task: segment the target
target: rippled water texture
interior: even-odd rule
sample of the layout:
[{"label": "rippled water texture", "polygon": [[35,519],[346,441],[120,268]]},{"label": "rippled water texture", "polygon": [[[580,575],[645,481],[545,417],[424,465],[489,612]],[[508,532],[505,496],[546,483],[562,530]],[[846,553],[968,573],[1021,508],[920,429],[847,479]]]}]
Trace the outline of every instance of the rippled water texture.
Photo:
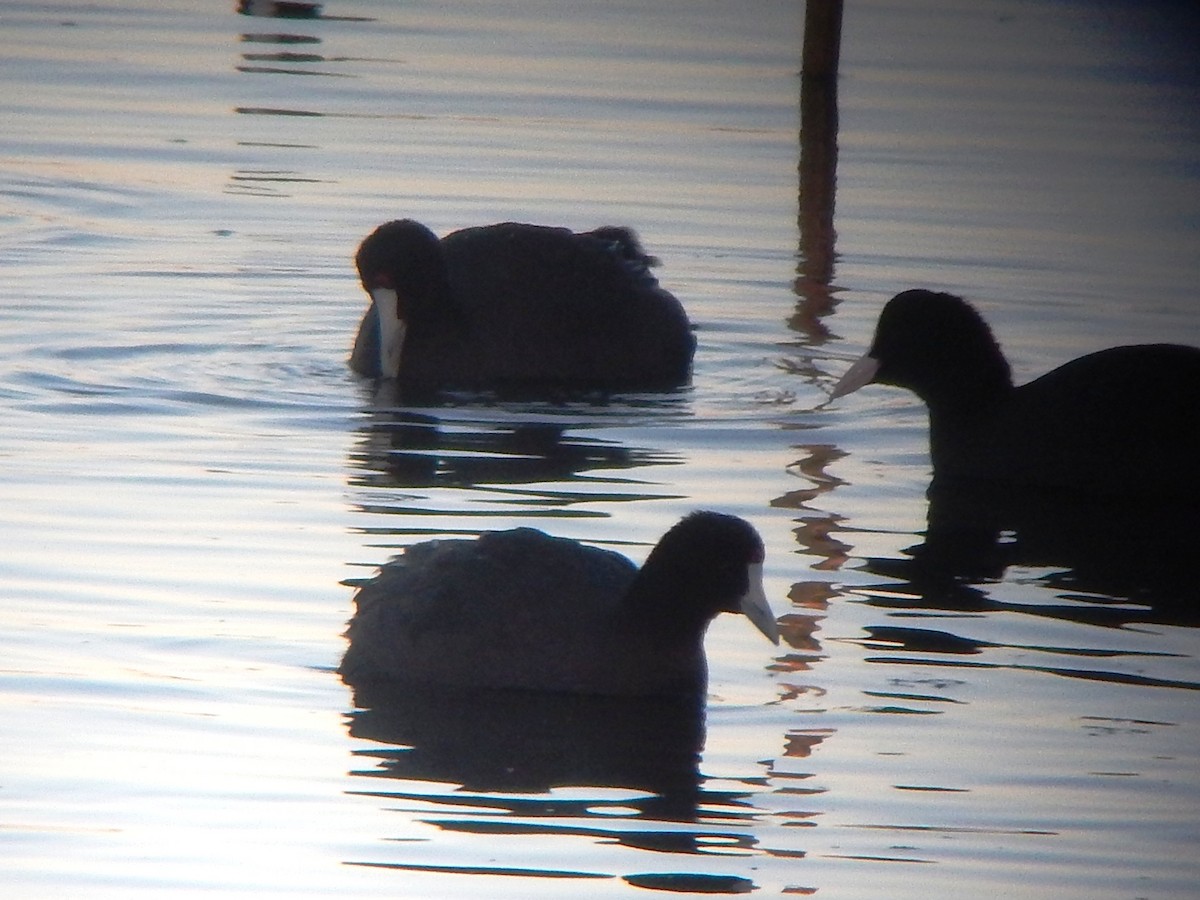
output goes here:
[{"label": "rippled water texture", "polygon": [[[1048,508],[969,547],[944,545],[928,519],[925,409],[909,394],[879,387],[824,405],[830,384],[864,348],[884,300],[919,285],[969,296],[994,326],[1020,382],[1103,345],[1164,340],[1200,344],[1197,20],[1191,4],[1029,0],[847,3],[834,144],[808,116],[800,165],[802,3],[339,2],[262,5],[118,2],[0,5],[0,406],[0,611],[0,879],[5,897],[262,896],[544,897],[730,893],[848,897],[1193,898],[1200,879],[1197,587],[1190,526],[1144,514],[1130,473],[1128,498],[1086,510]],[[662,704],[487,695],[454,698],[354,696],[336,676],[355,581],[414,541],[525,524],[617,549],[637,559],[685,510],[723,508],[753,520],[767,541],[767,592],[783,620],[785,646],[773,649],[741,618],[721,617],[710,630],[708,716]],[[688,306],[700,340],[692,386],[673,394],[519,400],[461,395],[417,407],[349,376],[344,361],[365,301],[350,265],[357,240],[381,220],[414,216],[438,231],[508,219],[568,225],[631,224],[662,262],[659,277]]]}]

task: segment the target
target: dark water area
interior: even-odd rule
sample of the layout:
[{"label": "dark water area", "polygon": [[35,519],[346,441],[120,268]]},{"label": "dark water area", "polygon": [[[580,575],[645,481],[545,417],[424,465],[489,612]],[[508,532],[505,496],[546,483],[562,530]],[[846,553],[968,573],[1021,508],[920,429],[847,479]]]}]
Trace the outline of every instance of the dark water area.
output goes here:
[{"label": "dark water area", "polygon": [[[1102,346],[1163,341],[1200,345],[1199,18],[1194,4],[1025,0],[847,3],[832,136],[818,134],[823,109],[800,106],[803,4],[431,2],[130,3],[15,3],[0,7],[0,272],[0,498],[0,649],[0,873],[6,897],[254,896],[555,897],[756,893],[762,896],[1191,898],[1200,879],[1196,512],[1146,502],[1136,472],[1114,472],[1117,496],[1096,503],[1021,492],[928,491],[926,409],[908,392],[875,386],[829,403],[828,389],[868,345],[881,305],[899,290],[920,286],[967,296],[991,323],[1020,383]],[[526,695],[489,690],[450,694],[351,691],[336,675],[355,584],[415,541],[530,525],[643,559],[661,532],[694,508],[722,509],[753,521],[766,542],[766,588],[785,638],[776,649],[737,616],[718,617],[707,636],[711,683],[703,704]],[[440,232],[501,220],[635,227],[697,326],[692,384],[666,393],[410,396],[354,378],[344,364],[366,301],[351,265],[356,243],[379,222],[407,215]]]}]

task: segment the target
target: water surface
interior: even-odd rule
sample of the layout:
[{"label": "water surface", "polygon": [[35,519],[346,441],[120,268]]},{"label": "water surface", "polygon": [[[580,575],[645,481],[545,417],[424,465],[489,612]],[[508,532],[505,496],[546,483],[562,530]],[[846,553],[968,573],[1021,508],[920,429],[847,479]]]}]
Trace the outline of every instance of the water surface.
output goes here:
[{"label": "water surface", "polygon": [[[1198,344],[1195,15],[1172,4],[1040,2],[848,3],[839,89],[835,239],[798,232],[800,9],[794,4],[433,3],[327,2],[316,17],[243,16],[228,4],[114,2],[4,5],[0,155],[0,388],[3,503],[0,837],[5,896],[627,896],[654,892],[869,897],[1191,897],[1199,877],[1196,584],[1177,526],[1141,515],[1136,499],[999,535],[964,569],[931,564],[924,411],[913,397],[877,387],[825,406],[827,387],[865,347],[881,304],[899,289],[921,285],[968,295],[992,322],[1020,381],[1103,345],[1160,339]],[[643,557],[662,530],[693,507],[722,508],[753,520],[768,543],[768,593],[783,619],[787,645],[776,650],[734,616],[712,626],[707,715],[617,702],[356,698],[335,676],[354,581],[414,540],[529,524]],[[380,220],[412,215],[439,231],[501,219],[637,228],[699,328],[694,384],[673,394],[526,402],[463,395],[416,407],[350,377],[343,364],[364,301],[349,262],[358,239]]]}]

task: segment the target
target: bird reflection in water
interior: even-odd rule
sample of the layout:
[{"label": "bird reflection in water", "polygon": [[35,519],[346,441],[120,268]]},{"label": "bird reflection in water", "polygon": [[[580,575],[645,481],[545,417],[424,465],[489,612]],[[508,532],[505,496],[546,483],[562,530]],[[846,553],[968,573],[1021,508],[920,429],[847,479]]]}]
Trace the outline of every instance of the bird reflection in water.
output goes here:
[{"label": "bird reflection in water", "polygon": [[[1200,525],[1200,512],[1188,501],[1083,497],[1066,492],[935,481],[929,490],[928,523],[924,541],[906,550],[908,559],[868,559],[866,570],[906,582],[910,590],[872,598],[871,603],[892,608],[915,608],[981,612],[1009,609],[1088,624],[1117,627],[1137,622],[1190,626],[1200,625],[1200,604],[1195,596],[1197,573],[1190,544]],[[1043,571],[1035,580],[1067,601],[1061,604],[1012,606],[973,586],[1002,579],[1006,571],[1017,567]]]},{"label": "bird reflection in water", "polygon": [[[542,414],[516,411],[503,403],[457,411],[451,403],[443,407],[410,407],[392,405],[382,398],[373,398],[349,459],[356,472],[351,486],[382,488],[476,487],[499,492],[500,486],[541,483],[558,485],[554,492],[561,500],[573,496],[569,486],[585,478],[594,489],[596,476],[591,473],[679,463],[677,456],[651,448],[639,448],[580,434],[591,427],[606,424],[602,407],[559,407]],[[621,485],[619,499],[637,499],[651,495],[636,490],[636,478],[609,476],[604,479]],[[642,412],[666,417],[677,411],[676,403],[663,401]],[[513,502],[545,504],[546,493],[522,492]]]},{"label": "bird reflection in water", "polygon": [[[638,818],[694,822],[703,794],[705,805],[736,805],[736,797],[702,791],[698,763],[705,736],[703,697],[614,697],[526,691],[399,690],[375,687],[356,689],[350,727],[352,736],[382,745],[356,753],[375,760],[376,768],[355,773],[375,777],[461,786],[442,798],[421,792],[422,800],[457,807],[472,804],[466,793],[541,795],[512,800],[490,796],[480,804],[505,807],[512,813],[564,816],[563,806],[578,801],[583,818],[612,814],[606,807],[636,810]],[[620,798],[600,796],[572,802],[549,793],[555,788],[582,785],[623,790]],[[382,786],[367,793],[394,795]]]}]

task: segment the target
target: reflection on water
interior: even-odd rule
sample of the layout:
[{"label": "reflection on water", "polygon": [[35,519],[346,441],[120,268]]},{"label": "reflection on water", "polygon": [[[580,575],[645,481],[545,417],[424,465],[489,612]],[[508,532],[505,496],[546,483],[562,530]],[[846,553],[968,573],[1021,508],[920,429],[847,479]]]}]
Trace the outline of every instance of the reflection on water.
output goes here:
[{"label": "reflection on water", "polygon": [[[865,570],[906,582],[912,598],[871,601],[890,606],[979,612],[1018,608],[1030,614],[1059,617],[1073,621],[1118,627],[1141,622],[1194,627],[1200,623],[1200,606],[1196,605],[1193,537],[1200,525],[1200,513],[1191,502],[1151,502],[1057,495],[1045,489],[1033,490],[972,484],[935,484],[929,491],[928,527],[923,542],[906,551],[907,559],[868,559]],[[972,585],[1000,581],[1007,571],[1020,569],[1039,573],[1026,579],[1072,601],[1058,606],[1003,603]]]},{"label": "reflection on water", "polygon": [[[471,693],[356,690],[350,732],[358,737],[402,748],[392,750],[376,748],[359,751],[358,756],[380,759],[380,769],[358,774],[456,784],[471,792],[544,792],[563,786],[586,785],[644,792],[648,795],[625,803],[636,807],[642,817],[679,821],[695,821],[700,778],[697,766],[704,735],[702,701],[601,697],[483,690]],[[544,805],[553,807],[555,798],[545,798]]]},{"label": "reflection on water", "polygon": [[[360,759],[375,760],[376,767],[353,774],[381,781],[353,792],[389,801],[406,831],[425,825],[443,832],[498,838],[582,839],[615,848],[681,857],[737,857],[760,847],[755,831],[763,818],[751,786],[725,790],[699,772],[704,736],[704,699],[619,698],[490,691],[468,693],[367,693],[356,691],[351,735],[374,745],[355,752]],[[617,872],[410,861],[407,833],[400,833],[387,859],[349,860],[355,864],[416,871],[560,878],[620,877],[634,885],[665,890],[741,893],[755,884],[743,875],[706,872]],[[803,759],[827,734],[791,734],[785,755]],[[808,796],[821,790],[798,786],[783,791]],[[527,858],[518,839],[512,860]],[[680,857],[670,864],[676,869],[689,865]],[[791,813],[797,824],[812,813]],[[646,865],[636,854],[625,865]],[[786,784],[787,773],[772,774]],[[507,858],[493,847],[492,857]]]},{"label": "reflection on water", "polygon": [[[809,443],[797,445],[792,449],[804,452],[803,457],[790,463],[785,469],[788,473],[799,477],[804,487],[795,488],[771,501],[772,507],[796,510],[793,533],[797,544],[811,561],[810,568],[816,571],[836,572],[849,561],[852,547],[837,536],[844,520],[842,516],[822,509],[822,498],[848,483],[827,468],[847,456],[847,452],[834,445]],[[792,594],[793,602],[797,599],[798,588],[794,586]]]},{"label": "reflection on water", "polygon": [[238,0],[237,7],[237,12],[242,15],[259,17],[293,19],[313,19],[320,18],[323,4],[304,0]]},{"label": "reflection on water", "polygon": [[[601,422],[633,416],[677,415],[679,402],[668,396],[642,408],[609,402],[609,414],[580,407],[578,416],[561,409],[541,417],[527,405],[502,404],[489,410],[480,406],[402,407],[378,402],[387,385],[374,385],[373,400],[348,460],[354,474],[350,485],[371,490],[371,500],[362,511],[451,518],[466,515],[474,519],[511,515],[518,509],[522,517],[573,517],[605,514],[571,508],[587,503],[663,499],[675,496],[636,473],[643,468],[679,464],[681,459],[673,453],[586,436],[586,430]],[[452,506],[423,506],[421,490],[449,489]],[[431,520],[418,526],[411,522],[399,529],[404,534],[428,533],[442,530]],[[446,531],[462,533],[461,519]]]},{"label": "reflection on water", "polygon": [[[935,619],[955,631],[906,625],[865,625],[862,646],[888,655],[868,657],[867,662],[982,670],[1000,668],[1115,684],[1200,690],[1200,681],[1165,674],[1170,668],[1146,672],[1138,660],[1190,659],[1182,653],[1147,648],[1139,641],[1127,647],[1107,636],[1089,645],[1084,633],[1070,635],[1066,644],[1029,644],[978,638],[975,617],[1014,614],[1108,629],[1148,626],[1196,627],[1200,621],[1192,537],[1200,524],[1200,514],[1190,502],[1083,497],[1044,489],[935,480],[928,492],[927,526],[923,540],[898,556],[866,557],[860,571],[886,580],[859,583],[851,594],[892,618]],[[1016,579],[1026,589],[1016,596],[997,587]],[[1062,657],[1075,658],[1075,664],[1062,664]]]},{"label": "reflection on water", "polygon": [[838,122],[837,92],[842,22],[842,3],[806,3],[805,37],[801,73],[798,229],[800,237],[797,274],[792,288],[798,299],[795,311],[788,321],[789,328],[816,344],[825,343],[832,335],[823,318],[833,312],[836,233],[834,222],[836,203]]},{"label": "reflection on water", "polygon": [[[321,64],[342,64],[361,60],[343,56],[331,57],[314,52],[298,52],[294,50],[281,50],[272,52],[249,50],[241,54],[243,63],[236,66],[236,71],[248,74],[303,76],[354,77],[350,72],[313,68]],[[283,0],[242,0],[237,11],[244,16],[293,20],[332,21],[368,24],[377,21],[372,18],[353,16],[323,16],[321,4]],[[249,44],[276,44],[286,46],[311,46],[321,44],[323,39],[314,34],[300,34],[284,32],[243,32],[240,36],[241,42]]]},{"label": "reflection on water", "polygon": [[[347,62],[344,58],[332,59],[321,53],[288,49],[269,51],[249,48],[240,54],[242,62],[235,67],[237,72],[248,75],[320,76],[342,78],[354,77],[347,72],[328,69],[331,64]],[[266,168],[239,168],[230,174],[225,193],[232,195],[265,198],[284,196],[295,185],[333,183],[327,179],[316,178],[294,169]],[[293,0],[238,0],[237,11],[241,16],[269,19],[302,20],[317,22],[323,19],[322,4]],[[317,33],[245,31],[238,36],[241,42],[252,46],[273,45],[289,48],[304,46],[313,50],[324,41]],[[241,116],[267,117],[316,117],[323,114],[307,108],[266,106],[239,104],[233,111]],[[242,146],[302,149],[317,149],[315,145],[280,141],[247,139],[241,142]]]}]

